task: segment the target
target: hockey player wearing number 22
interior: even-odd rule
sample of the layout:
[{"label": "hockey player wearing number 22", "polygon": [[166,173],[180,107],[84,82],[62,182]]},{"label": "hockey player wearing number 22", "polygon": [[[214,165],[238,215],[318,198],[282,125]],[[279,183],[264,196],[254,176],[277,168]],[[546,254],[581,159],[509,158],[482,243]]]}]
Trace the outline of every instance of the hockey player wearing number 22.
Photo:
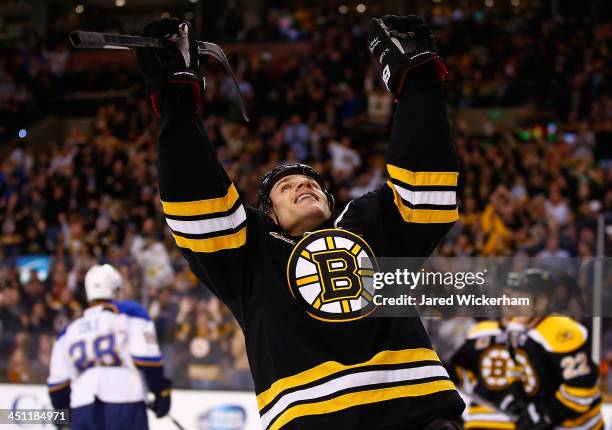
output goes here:
[{"label": "hockey player wearing number 22", "polygon": [[390,180],[378,189],[350,202],[338,217],[334,217],[334,201],[318,172],[303,164],[280,165],[264,176],[259,190],[259,209],[244,208],[237,190],[218,161],[198,115],[203,86],[189,24],[175,19],[156,20],[143,28],[143,35],[163,38],[174,43],[163,49],[139,49],[138,57],[153,108],[161,118],[158,146],[160,193],[167,223],[193,272],[230,308],[243,330],[263,428],[270,429],[422,429],[452,430],[465,406],[434,350],[419,318],[373,318],[372,290],[362,281],[373,274],[366,257],[428,256],[458,218],[456,199],[458,160],[451,139],[443,92],[445,66],[435,50],[433,33],[422,19],[413,15],[405,17],[390,16],[371,20],[368,48],[381,67],[381,79],[398,101],[387,154]]}]

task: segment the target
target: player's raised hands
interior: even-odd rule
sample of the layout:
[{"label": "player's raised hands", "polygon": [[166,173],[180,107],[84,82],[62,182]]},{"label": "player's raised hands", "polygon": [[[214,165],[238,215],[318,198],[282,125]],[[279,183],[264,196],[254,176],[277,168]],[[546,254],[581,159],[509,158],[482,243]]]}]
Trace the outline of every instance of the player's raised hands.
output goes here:
[{"label": "player's raised hands", "polygon": [[[192,35],[191,24],[187,21],[174,18],[161,18],[148,23],[143,29],[140,35],[158,38],[167,42],[167,48],[140,48],[136,50],[139,65],[144,75],[147,87],[147,91],[151,98],[153,109],[159,114],[161,107],[160,96],[170,96],[175,105],[198,105],[203,87],[203,80],[200,73],[199,67],[197,46]],[[176,91],[160,94],[161,90],[165,90],[168,86],[172,86]]]},{"label": "player's raised hands", "polygon": [[442,80],[446,73],[446,67],[436,51],[434,37],[430,28],[423,19],[415,15],[402,16],[388,15],[381,18],[375,18],[370,21],[369,29],[368,48],[376,60],[382,67],[381,77],[388,90],[397,96],[401,93],[406,75],[409,70],[418,68],[431,62],[435,67],[431,68]]}]

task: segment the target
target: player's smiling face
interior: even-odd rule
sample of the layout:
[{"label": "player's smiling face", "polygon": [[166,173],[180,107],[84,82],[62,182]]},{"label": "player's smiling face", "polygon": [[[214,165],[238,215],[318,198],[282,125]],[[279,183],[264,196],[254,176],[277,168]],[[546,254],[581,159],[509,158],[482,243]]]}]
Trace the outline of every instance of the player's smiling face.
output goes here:
[{"label": "player's smiling face", "polygon": [[270,193],[270,198],[272,202],[272,210],[271,215],[282,228],[291,235],[296,236],[315,229],[329,218],[331,214],[327,198],[316,180],[308,176],[295,174],[286,176],[274,184]]}]

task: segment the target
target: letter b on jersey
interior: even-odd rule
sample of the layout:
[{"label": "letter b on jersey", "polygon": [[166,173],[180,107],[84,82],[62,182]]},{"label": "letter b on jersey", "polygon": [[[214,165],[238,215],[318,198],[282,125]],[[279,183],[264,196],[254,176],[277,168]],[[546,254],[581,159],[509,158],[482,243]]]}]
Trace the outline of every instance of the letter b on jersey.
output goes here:
[{"label": "letter b on jersey", "polygon": [[327,322],[345,322],[363,318],[375,310],[373,299],[374,290],[370,282],[365,282],[366,277],[370,279],[377,270],[374,254],[367,243],[360,237],[349,231],[341,229],[324,229],[306,235],[295,246],[287,263],[287,280],[291,294],[305,309],[309,316]]},{"label": "letter b on jersey", "polygon": [[355,256],[345,249],[337,249],[315,253],[311,256],[318,266],[322,286],[322,290],[321,298],[324,303],[337,300],[350,299],[356,299],[361,294],[361,280],[358,274],[358,266]]}]

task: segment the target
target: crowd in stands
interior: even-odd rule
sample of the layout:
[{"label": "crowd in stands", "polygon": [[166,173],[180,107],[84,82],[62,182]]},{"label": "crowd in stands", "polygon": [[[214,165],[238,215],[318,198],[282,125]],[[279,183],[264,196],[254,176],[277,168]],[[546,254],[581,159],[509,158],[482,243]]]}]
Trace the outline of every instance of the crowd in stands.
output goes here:
[{"label": "crowd in stands", "polygon": [[[125,98],[97,101],[94,117],[70,120],[63,138],[36,149],[24,138],[0,162],[0,380],[15,382],[45,382],[53,335],[85,307],[83,281],[86,270],[95,262],[108,262],[116,266],[124,276],[123,298],[145,302],[154,319],[170,374],[178,386],[197,388],[247,388],[251,386],[242,335],[227,309],[193,277],[161,218],[157,181],[155,141],[157,121],[145,100],[136,70],[94,70],[66,68],[70,53],[65,43],[23,43],[0,57],[0,136],[21,120],[70,105],[62,96],[76,89],[100,90],[138,87]],[[429,18],[437,29],[438,44],[449,65],[447,88],[454,135],[461,162],[459,201],[461,218],[437,252],[449,256],[595,256],[597,217],[602,213],[612,225],[612,111],[610,84],[612,29],[589,21],[545,17],[545,11],[531,9],[517,13],[437,6]],[[301,39],[312,43],[311,53],[275,62],[255,51],[236,55],[235,68],[252,117],[251,124],[242,123],[234,102],[232,82],[222,71],[205,70],[207,81],[202,116],[219,159],[248,205],[256,205],[256,190],[263,173],[282,161],[306,161],[323,174],[336,197],[340,211],[348,201],[385,183],[385,143],[392,115],[392,100],[383,89],[365,46],[365,17],[328,11],[327,20],[315,20],[316,14],[294,9],[290,14]],[[465,108],[519,106],[537,113],[506,129],[494,121],[494,110],[477,127],[461,116]],[[18,258],[25,255],[51,255],[50,271],[44,280],[34,271],[19,271]],[[264,39],[273,19],[268,16],[254,33]],[[609,233],[605,251],[612,250]]]}]

